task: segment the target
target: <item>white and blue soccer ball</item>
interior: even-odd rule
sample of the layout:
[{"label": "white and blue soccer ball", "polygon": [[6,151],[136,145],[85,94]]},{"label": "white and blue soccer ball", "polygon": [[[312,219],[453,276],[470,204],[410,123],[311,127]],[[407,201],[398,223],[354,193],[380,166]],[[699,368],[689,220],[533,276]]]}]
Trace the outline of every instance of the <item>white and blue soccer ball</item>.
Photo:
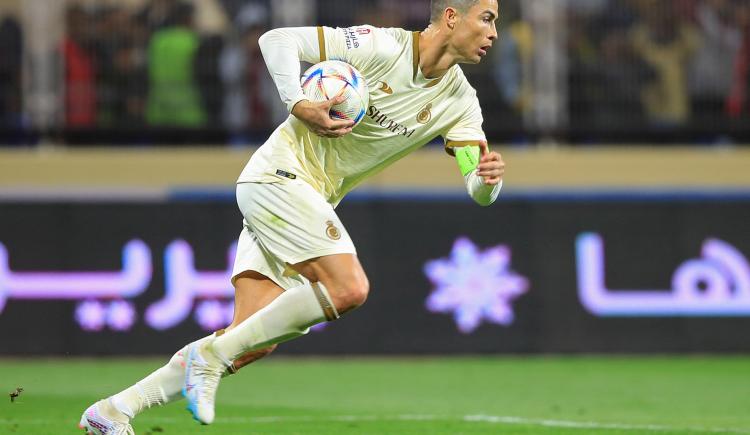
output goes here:
[{"label": "white and blue soccer ball", "polygon": [[306,71],[301,78],[301,83],[304,94],[313,102],[319,102],[328,100],[343,94],[347,100],[331,107],[330,114],[333,119],[354,121],[356,125],[364,118],[369,101],[369,92],[368,87],[361,73],[355,68],[347,63],[340,61],[329,60],[315,64]]}]

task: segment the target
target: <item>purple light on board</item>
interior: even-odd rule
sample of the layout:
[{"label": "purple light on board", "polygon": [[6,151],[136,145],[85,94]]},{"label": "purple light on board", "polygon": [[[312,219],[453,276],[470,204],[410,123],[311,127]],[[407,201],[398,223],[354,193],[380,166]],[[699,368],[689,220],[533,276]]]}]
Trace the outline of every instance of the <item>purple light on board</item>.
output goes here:
[{"label": "purple light on board", "polygon": [[424,272],[435,288],[426,301],[426,306],[429,311],[441,313],[452,313],[459,330],[463,333],[471,333],[484,321],[507,326],[513,322],[514,316],[511,301],[517,298],[528,290],[528,280],[510,269],[511,251],[506,245],[500,245],[481,251],[469,238],[459,238],[454,244],[449,258],[443,258],[429,261],[425,264]]},{"label": "purple light on board", "polygon": [[[631,289],[609,288],[606,284],[604,240],[598,233],[582,233],[576,239],[576,255],[579,299],[584,307],[592,314],[603,317],[614,316],[643,316],[660,317],[683,316],[750,316],[750,265],[744,255],[731,244],[715,238],[706,239],[702,245],[701,258],[690,259],[682,263],[673,273],[670,288]],[[623,267],[627,265],[610,265],[610,267]]]}]

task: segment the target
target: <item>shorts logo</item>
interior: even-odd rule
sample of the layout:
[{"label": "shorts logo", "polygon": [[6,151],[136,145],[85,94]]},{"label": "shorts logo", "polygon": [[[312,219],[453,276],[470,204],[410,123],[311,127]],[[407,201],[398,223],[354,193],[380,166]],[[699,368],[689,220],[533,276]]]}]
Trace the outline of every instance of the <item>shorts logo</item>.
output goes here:
[{"label": "shorts logo", "polygon": [[337,227],[335,226],[333,221],[327,221],[326,223],[327,227],[326,230],[326,234],[330,239],[334,240],[338,240],[341,238],[341,234]]},{"label": "shorts logo", "polygon": [[279,169],[276,170],[276,175],[290,179],[294,180],[295,179],[298,177],[296,175],[286,171]]},{"label": "shorts logo", "polygon": [[424,124],[428,123],[431,119],[431,113],[432,103],[428,103],[419,113],[417,116],[417,122]]}]

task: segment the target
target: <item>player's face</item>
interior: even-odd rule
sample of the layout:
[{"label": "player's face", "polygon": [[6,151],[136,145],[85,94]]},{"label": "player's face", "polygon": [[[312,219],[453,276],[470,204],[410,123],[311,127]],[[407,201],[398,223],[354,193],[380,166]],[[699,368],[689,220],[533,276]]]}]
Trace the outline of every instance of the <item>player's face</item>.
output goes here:
[{"label": "player's face", "polygon": [[452,39],[452,44],[459,58],[459,62],[468,63],[479,63],[497,38],[497,32],[495,21],[498,17],[498,0],[480,0],[465,13],[459,17],[455,27]]}]

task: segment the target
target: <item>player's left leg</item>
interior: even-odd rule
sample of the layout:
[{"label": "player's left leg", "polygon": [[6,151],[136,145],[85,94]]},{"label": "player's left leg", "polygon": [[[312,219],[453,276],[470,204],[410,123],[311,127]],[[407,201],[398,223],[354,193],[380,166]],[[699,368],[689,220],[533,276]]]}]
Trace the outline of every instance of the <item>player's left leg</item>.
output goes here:
[{"label": "player's left leg", "polygon": [[[163,405],[183,398],[182,394],[185,372],[185,360],[189,346],[199,344],[222,334],[224,329],[187,345],[173,355],[169,362],[132,386],[106,399],[100,400],[89,407],[81,417],[80,426],[95,435],[120,428],[125,433],[131,429],[130,420],[152,406]],[[256,272],[247,271],[238,275],[234,280],[235,292],[235,311],[232,323],[226,329],[231,329],[275,299],[283,290],[268,278]],[[242,354],[228,370],[232,373],[240,368],[268,355],[276,347],[274,346]]]},{"label": "player's left leg", "polygon": [[308,281],[302,285],[288,289],[269,304],[225,334],[200,345],[189,347],[186,369],[185,394],[189,403],[188,407],[195,419],[204,424],[211,424],[216,416],[214,407],[216,392],[223,372],[239,356],[249,351],[260,349],[299,337],[307,333],[310,327],[320,323],[337,319],[339,315],[354,309],[364,303],[369,289],[367,278],[355,254],[334,254],[312,259],[293,265]]},{"label": "player's left leg", "polygon": [[[353,243],[331,205],[313,187],[302,181],[270,183],[242,183],[237,186],[238,204],[245,220],[239,244],[258,248],[254,251],[238,249],[235,265],[251,262],[263,268],[257,269],[277,282],[286,290],[270,303],[227,333],[211,341],[217,345],[191,346],[186,365],[185,394],[194,418],[204,424],[210,424],[215,418],[214,402],[221,375],[231,363],[246,352],[264,348],[306,334],[311,326],[322,322],[334,320],[341,314],[362,304],[369,288],[365,274],[357,258]],[[255,242],[243,244],[243,239]]]}]

